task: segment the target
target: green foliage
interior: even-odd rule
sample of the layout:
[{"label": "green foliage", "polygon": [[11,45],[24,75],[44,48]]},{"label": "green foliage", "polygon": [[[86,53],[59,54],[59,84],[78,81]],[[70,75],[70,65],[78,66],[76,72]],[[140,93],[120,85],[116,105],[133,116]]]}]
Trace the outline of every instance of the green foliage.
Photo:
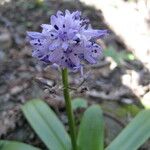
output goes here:
[{"label": "green foliage", "polygon": [[77,98],[72,101],[72,106],[73,110],[75,110],[79,108],[87,108],[88,105],[86,100],[81,98]]},{"label": "green foliage", "polygon": [[[102,103],[101,106],[102,109],[111,114],[113,114],[113,116],[117,116],[116,117],[121,119],[121,120],[126,118],[127,116],[128,115],[132,117],[132,118],[136,116],[136,115],[143,109],[138,106],[134,104],[121,104],[115,103],[112,101],[106,101]],[[115,112],[114,110],[115,108]]]},{"label": "green foliage", "polygon": [[117,137],[106,149],[107,150],[116,150],[116,147],[119,150],[137,150],[150,136],[150,110],[144,110],[140,112],[129,124]]},{"label": "green foliage", "polygon": [[104,125],[102,112],[101,108],[98,105],[94,105],[94,106],[89,107],[86,111],[83,116],[83,118],[80,125],[78,136],[77,142],[79,149],[77,150],[103,150],[104,136]]},{"label": "green foliage", "polygon": [[121,108],[116,109],[115,114],[116,114],[120,117],[127,116],[125,115],[129,114],[134,117],[135,116],[141,111],[141,109],[135,105],[133,104],[126,104],[120,107]]},{"label": "green foliage", "polygon": [[23,112],[24,114],[31,126],[37,134],[45,144],[49,150],[70,150],[71,148],[71,142],[69,137],[67,133],[64,128],[64,127],[60,121],[54,113],[49,107],[47,104],[40,100],[37,99],[30,101],[26,104],[23,107]]},{"label": "green foliage", "polygon": [[125,60],[134,60],[134,55],[131,53],[124,51],[117,52],[114,48],[115,47],[109,46],[108,48],[104,50],[104,54],[107,58],[107,56],[112,57],[112,58],[118,65],[122,65],[120,64]]},{"label": "green foliage", "polygon": [[0,140],[0,150],[41,150],[38,148],[36,148],[27,144],[22,143],[14,141],[12,141]]},{"label": "green foliage", "polygon": [[[69,137],[62,124],[54,113],[47,104],[40,100],[37,99],[30,101],[25,104],[22,109],[25,116],[34,130],[41,139],[45,144],[49,150],[72,150],[71,141]],[[77,139],[78,150],[104,150],[104,123],[103,116],[101,108],[97,105],[93,105],[86,110],[82,118]],[[150,136],[150,110],[142,110],[127,126],[117,137],[105,150],[137,150]],[[41,150],[27,144],[21,143],[20,142],[0,140],[0,150]],[[83,107],[87,106],[83,99],[76,99],[76,104],[73,104],[74,108]],[[136,114],[139,110],[135,109]]]}]

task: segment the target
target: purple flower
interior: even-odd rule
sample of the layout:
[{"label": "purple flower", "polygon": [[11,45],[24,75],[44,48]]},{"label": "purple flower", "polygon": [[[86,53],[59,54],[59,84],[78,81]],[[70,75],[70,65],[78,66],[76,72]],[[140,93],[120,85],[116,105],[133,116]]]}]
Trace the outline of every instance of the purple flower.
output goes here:
[{"label": "purple flower", "polygon": [[55,64],[61,67],[62,68],[69,68],[73,70],[76,70],[81,69],[82,71],[83,62],[86,61],[92,64],[96,63],[100,55],[101,55],[102,49],[100,45],[96,44],[95,40],[104,36],[107,35],[107,30],[96,30],[92,29],[90,24],[88,24],[88,20],[86,19],[82,19],[81,16],[81,12],[77,11],[70,13],[67,9],[64,14],[60,11],[58,11],[56,15],[52,15],[50,19],[51,24],[43,24],[41,25],[42,29],[42,33],[36,32],[27,32],[27,35],[31,45],[33,47],[33,51],[32,56],[37,58],[42,61],[49,64]]}]

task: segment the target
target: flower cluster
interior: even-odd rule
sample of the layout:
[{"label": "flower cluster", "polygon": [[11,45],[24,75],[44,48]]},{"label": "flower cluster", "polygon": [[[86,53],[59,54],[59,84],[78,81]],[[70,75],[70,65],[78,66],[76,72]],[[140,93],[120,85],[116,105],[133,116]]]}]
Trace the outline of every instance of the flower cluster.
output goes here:
[{"label": "flower cluster", "polygon": [[96,63],[98,58],[101,53],[102,49],[100,45],[96,44],[95,40],[104,36],[107,34],[107,30],[96,30],[92,29],[90,24],[88,24],[88,20],[86,19],[82,19],[81,16],[81,12],[77,11],[70,13],[67,9],[64,14],[60,11],[58,11],[56,15],[52,15],[50,19],[50,24],[43,24],[41,25],[42,29],[42,33],[36,32],[27,32],[27,35],[31,45],[32,45],[33,49],[33,51],[32,55],[42,61],[49,64],[56,64],[60,66],[62,68],[69,68],[73,70],[77,70],[82,68],[83,65],[82,62],[86,61],[92,64]]}]

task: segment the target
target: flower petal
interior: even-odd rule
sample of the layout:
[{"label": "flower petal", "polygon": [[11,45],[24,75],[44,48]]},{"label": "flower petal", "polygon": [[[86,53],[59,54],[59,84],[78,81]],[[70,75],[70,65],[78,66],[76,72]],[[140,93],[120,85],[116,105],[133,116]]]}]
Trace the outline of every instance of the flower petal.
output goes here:
[{"label": "flower petal", "polygon": [[50,51],[49,55],[49,59],[52,63],[56,63],[59,62],[59,61],[63,55],[62,50],[57,50],[59,49],[52,51]]},{"label": "flower petal", "polygon": [[97,38],[100,38],[108,34],[107,30],[97,30],[93,29],[89,23],[88,19],[81,18],[81,13],[80,11],[76,11],[72,13],[68,10],[66,10],[65,13],[59,11],[55,14],[57,15],[52,15],[50,19],[51,24],[43,24],[41,25],[42,29],[42,33],[36,32],[27,32],[28,40],[29,38],[30,43],[34,50],[32,54],[32,55],[40,60],[45,62],[49,64],[56,64],[60,66],[62,68],[68,68],[75,71],[75,70],[79,70],[83,68],[83,64],[80,63],[85,60],[90,63],[93,64],[97,62],[98,58],[101,54],[102,50],[102,48],[94,42]]},{"label": "flower petal", "polygon": [[42,33],[45,34],[52,31],[54,28],[52,25],[46,24],[42,24],[41,27],[43,28]]},{"label": "flower petal", "polygon": [[34,39],[43,38],[45,36],[41,33],[37,32],[29,32],[28,30],[27,35],[27,36],[30,40]]}]

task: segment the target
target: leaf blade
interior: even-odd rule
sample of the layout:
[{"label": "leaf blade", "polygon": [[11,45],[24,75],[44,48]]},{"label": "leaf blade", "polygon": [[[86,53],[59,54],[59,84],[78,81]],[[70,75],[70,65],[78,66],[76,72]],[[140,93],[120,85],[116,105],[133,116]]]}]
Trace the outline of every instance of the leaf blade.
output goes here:
[{"label": "leaf blade", "polygon": [[86,100],[82,98],[75,98],[74,100],[73,98],[72,104],[71,102],[73,110],[75,110],[79,108],[87,108],[88,104]]},{"label": "leaf blade", "polygon": [[70,150],[71,148],[71,142],[69,137],[67,133],[64,128],[64,127],[60,121],[54,113],[48,106],[47,104],[40,100],[33,100],[24,105],[22,109],[24,114],[31,126],[37,134],[45,144],[49,150]]},{"label": "leaf blade", "polygon": [[126,150],[128,149],[133,150],[137,150],[150,136],[150,119],[150,110],[145,110],[141,112],[127,125],[127,126],[116,138],[106,149],[107,150],[116,150],[116,148],[117,146],[117,149]]},{"label": "leaf blade", "polygon": [[103,118],[102,111],[98,105],[94,105],[94,106],[89,107],[85,112],[82,119],[80,127],[77,141],[79,149],[80,150],[103,150],[104,140],[104,129]]},{"label": "leaf blade", "polygon": [[40,150],[40,149],[27,144],[19,142],[14,141],[0,140],[0,150]]}]

